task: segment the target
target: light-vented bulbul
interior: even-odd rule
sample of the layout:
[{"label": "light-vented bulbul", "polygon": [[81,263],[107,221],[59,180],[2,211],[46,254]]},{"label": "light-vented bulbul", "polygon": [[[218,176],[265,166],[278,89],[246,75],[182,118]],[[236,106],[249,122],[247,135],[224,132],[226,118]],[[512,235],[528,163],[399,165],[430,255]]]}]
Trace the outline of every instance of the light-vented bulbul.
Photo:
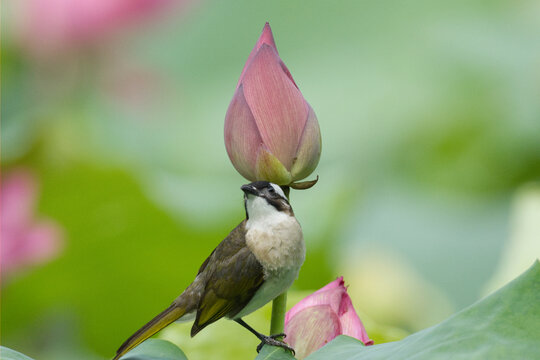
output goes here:
[{"label": "light-vented bulbul", "polygon": [[305,246],[301,228],[283,191],[278,185],[264,181],[257,181],[240,187],[244,193],[246,217],[212,252],[201,266],[194,280],[171,305],[136,332],[122,344],[113,360],[117,360],[124,354],[174,321],[194,321],[190,336],[194,336],[205,327],[223,317],[231,319],[243,326],[262,340],[256,351],[266,344],[292,349],[276,338],[284,334],[266,336],[256,331],[243,321],[242,317],[258,309],[288,289],[297,277],[305,256]]}]

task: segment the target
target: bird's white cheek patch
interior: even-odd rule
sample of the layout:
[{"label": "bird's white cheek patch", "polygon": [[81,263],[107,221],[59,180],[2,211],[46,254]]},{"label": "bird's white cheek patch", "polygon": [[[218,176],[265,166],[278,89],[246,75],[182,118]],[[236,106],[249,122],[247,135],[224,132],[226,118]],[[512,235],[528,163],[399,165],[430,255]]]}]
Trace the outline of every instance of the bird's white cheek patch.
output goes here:
[{"label": "bird's white cheek patch", "polygon": [[279,195],[285,199],[286,199],[286,197],[281,187],[273,183],[270,183],[270,184]]}]

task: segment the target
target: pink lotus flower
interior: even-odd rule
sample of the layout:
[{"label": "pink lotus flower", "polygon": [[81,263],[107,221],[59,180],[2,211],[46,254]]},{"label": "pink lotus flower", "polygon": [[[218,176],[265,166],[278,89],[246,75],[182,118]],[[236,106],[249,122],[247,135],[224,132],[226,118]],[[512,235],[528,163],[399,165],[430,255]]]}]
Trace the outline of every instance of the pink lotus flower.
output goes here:
[{"label": "pink lotus flower", "polygon": [[48,220],[34,220],[34,214],[37,197],[37,183],[35,178],[28,172],[24,170],[17,170],[7,175],[1,185],[1,205],[2,209],[1,224],[1,258],[2,278],[7,277],[20,270],[29,266],[45,262],[55,257],[60,251],[62,246],[60,229],[58,225]]},{"label": "pink lotus flower", "polygon": [[287,312],[285,319],[285,332],[287,336],[285,341],[295,349],[297,358],[302,359],[321,347],[339,335],[347,335],[359,339],[366,345],[372,345],[373,341],[369,338],[361,321],[354,309],[350,298],[344,285],[343,277],[340,277],[302,300]]},{"label": "pink lotus flower", "polygon": [[234,95],[227,112],[225,122],[225,145],[231,161],[239,173],[250,181],[265,180],[281,185],[288,185],[311,174],[318,164],[321,150],[321,137],[318,122],[313,110],[303,97],[286,66],[279,57],[269,24],[267,22],[260,37],[250,55],[242,72]]},{"label": "pink lotus flower", "polygon": [[76,45],[87,44],[91,42],[97,42],[115,31],[149,17],[165,6],[172,3],[172,0],[40,0],[27,0],[20,3],[16,14],[18,30],[24,45],[31,54],[41,57],[53,55],[57,52],[70,48]]}]

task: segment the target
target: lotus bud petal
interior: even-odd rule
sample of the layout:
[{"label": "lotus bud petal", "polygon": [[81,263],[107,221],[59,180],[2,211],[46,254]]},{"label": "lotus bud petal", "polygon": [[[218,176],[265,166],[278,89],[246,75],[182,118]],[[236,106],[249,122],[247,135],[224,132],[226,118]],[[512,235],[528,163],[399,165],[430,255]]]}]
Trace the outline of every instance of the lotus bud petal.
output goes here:
[{"label": "lotus bud petal", "polygon": [[288,185],[309,176],[317,166],[321,150],[321,139],[319,126],[315,114],[300,92],[289,71],[279,56],[270,27],[267,22],[260,37],[252,51],[241,74],[236,90],[226,115],[225,124],[225,144],[231,161],[239,173],[250,181],[265,180],[281,185]]},{"label": "lotus bud petal", "polygon": [[302,300],[287,312],[285,319],[286,342],[294,348],[298,359],[302,359],[326,344],[339,335],[347,335],[358,339],[366,345],[372,345],[373,341],[369,339],[364,327],[353,306],[342,277],[334,281]]},{"label": "lotus bud petal", "polygon": [[277,184],[289,184],[291,181],[291,175],[279,160],[267,150],[265,148],[261,148],[257,158],[256,169],[257,179],[272,179],[271,181]]},{"label": "lotus bud petal", "polygon": [[291,169],[292,177],[296,180],[303,179],[310,175],[311,173],[316,167],[318,163],[321,151],[321,136],[318,122],[313,109],[309,106],[308,118],[303,133],[298,150]]}]

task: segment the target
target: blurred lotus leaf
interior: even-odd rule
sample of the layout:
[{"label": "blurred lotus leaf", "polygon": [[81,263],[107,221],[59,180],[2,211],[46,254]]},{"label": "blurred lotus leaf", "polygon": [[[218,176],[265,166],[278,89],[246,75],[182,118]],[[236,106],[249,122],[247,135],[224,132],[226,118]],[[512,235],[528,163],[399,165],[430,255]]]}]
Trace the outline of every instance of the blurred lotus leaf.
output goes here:
[{"label": "blurred lotus leaf", "polygon": [[188,360],[180,348],[168,341],[159,339],[149,339],[142,343],[127,354],[122,357],[121,360]]},{"label": "blurred lotus leaf", "polygon": [[4,360],[32,360],[31,358],[16,351],[6,347],[2,346],[0,346],[0,358]]},{"label": "blurred lotus leaf", "polygon": [[255,360],[292,360],[296,359],[290,352],[282,348],[273,346],[265,345],[261,350]]}]

